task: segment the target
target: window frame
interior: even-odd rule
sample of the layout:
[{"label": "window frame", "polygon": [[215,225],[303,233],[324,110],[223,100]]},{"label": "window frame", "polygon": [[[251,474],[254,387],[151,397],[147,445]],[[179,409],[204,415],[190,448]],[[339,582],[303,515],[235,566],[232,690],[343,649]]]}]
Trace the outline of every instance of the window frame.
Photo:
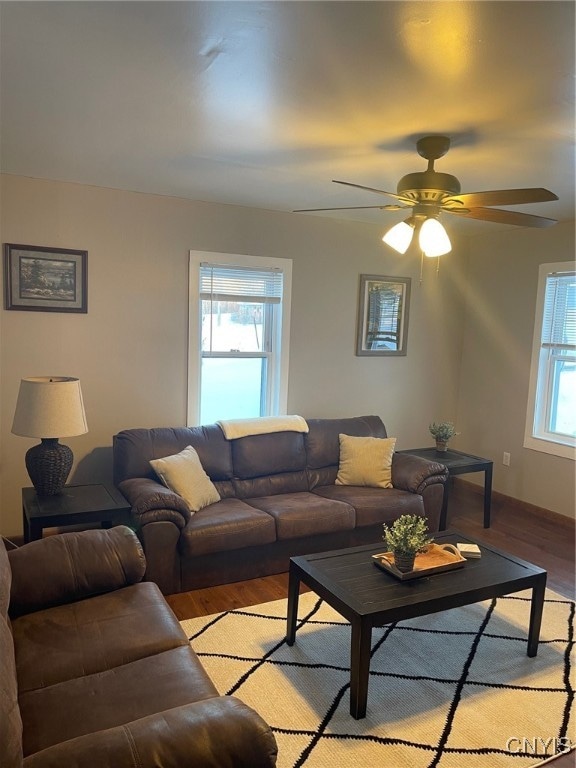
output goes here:
[{"label": "window frame", "polygon": [[282,415],[287,413],[292,273],[292,260],[285,258],[263,257],[248,255],[189,250],[189,295],[188,299],[189,317],[187,409],[187,426],[195,426],[200,424],[200,407],[202,366],[201,329],[200,268],[202,263],[251,268],[273,268],[281,270],[283,274],[283,294],[280,306],[280,329],[273,328],[269,323],[266,330],[271,344],[275,341],[280,347],[279,354],[275,350],[258,352],[213,352],[207,353],[205,357],[252,358],[259,357],[266,360],[266,371],[262,385],[266,388],[270,406],[268,415]]},{"label": "window frame", "polygon": [[559,355],[551,354],[544,358],[543,349],[550,348],[550,344],[542,341],[545,301],[548,278],[556,274],[574,274],[576,265],[572,262],[541,263],[539,270],[529,388],[524,440],[523,447],[541,452],[576,460],[576,438],[566,435],[563,439],[560,434],[546,431],[547,415],[554,404],[552,393],[555,387],[554,365]]}]

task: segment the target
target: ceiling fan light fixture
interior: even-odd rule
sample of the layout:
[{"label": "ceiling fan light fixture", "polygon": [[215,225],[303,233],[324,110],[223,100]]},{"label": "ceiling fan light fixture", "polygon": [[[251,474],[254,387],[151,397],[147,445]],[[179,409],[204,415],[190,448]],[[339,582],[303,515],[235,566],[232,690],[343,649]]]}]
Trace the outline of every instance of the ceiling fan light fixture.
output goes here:
[{"label": "ceiling fan light fixture", "polygon": [[401,254],[405,254],[412,240],[414,232],[414,225],[406,221],[404,221],[397,224],[387,231],[382,238],[382,241]]},{"label": "ceiling fan light fixture", "polygon": [[426,219],[421,226],[419,234],[419,244],[422,251],[427,257],[437,257],[446,254],[452,250],[451,242],[445,229],[438,219],[432,217]]}]

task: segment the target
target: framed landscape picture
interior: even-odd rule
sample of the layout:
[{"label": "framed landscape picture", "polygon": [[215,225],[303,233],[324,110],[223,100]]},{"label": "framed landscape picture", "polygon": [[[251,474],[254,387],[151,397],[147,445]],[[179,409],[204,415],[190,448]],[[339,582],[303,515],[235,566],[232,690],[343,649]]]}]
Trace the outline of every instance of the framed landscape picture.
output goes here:
[{"label": "framed landscape picture", "polygon": [[5,308],[11,310],[22,310],[52,312],[64,312],[87,313],[87,251],[14,244],[4,244]]},{"label": "framed landscape picture", "polygon": [[357,346],[356,352],[357,356],[372,355],[407,355],[408,321],[411,279],[373,275],[360,275],[358,313]]}]

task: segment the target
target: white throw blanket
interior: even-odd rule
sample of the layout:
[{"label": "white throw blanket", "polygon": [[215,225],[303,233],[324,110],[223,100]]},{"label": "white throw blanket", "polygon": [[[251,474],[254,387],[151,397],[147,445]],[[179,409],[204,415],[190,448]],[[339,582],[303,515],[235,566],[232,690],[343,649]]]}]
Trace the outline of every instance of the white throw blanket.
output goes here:
[{"label": "white throw blanket", "polygon": [[309,432],[308,425],[303,417],[295,415],[287,415],[285,416],[261,417],[253,418],[226,420],[221,420],[216,422],[221,428],[227,440],[231,440],[246,436],[262,434],[285,431],[304,432]]}]

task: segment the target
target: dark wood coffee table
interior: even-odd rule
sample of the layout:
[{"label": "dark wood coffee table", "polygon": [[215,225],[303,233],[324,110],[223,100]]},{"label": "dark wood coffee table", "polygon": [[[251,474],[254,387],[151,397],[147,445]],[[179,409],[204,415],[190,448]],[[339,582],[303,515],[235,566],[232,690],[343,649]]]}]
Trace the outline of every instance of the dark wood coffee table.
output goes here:
[{"label": "dark wood coffee table", "polygon": [[[307,585],[351,624],[350,714],[357,720],[366,716],[372,628],[486,600],[531,588],[532,595],[527,647],[527,656],[537,655],[547,573],[543,569],[481,543],[482,558],[469,560],[460,569],[402,582],[374,565],[371,555],[384,551],[384,546],[379,544],[290,558],[286,643],[292,646],[295,641],[300,581]],[[435,543],[471,542],[472,540],[454,531],[435,536]]]}]

